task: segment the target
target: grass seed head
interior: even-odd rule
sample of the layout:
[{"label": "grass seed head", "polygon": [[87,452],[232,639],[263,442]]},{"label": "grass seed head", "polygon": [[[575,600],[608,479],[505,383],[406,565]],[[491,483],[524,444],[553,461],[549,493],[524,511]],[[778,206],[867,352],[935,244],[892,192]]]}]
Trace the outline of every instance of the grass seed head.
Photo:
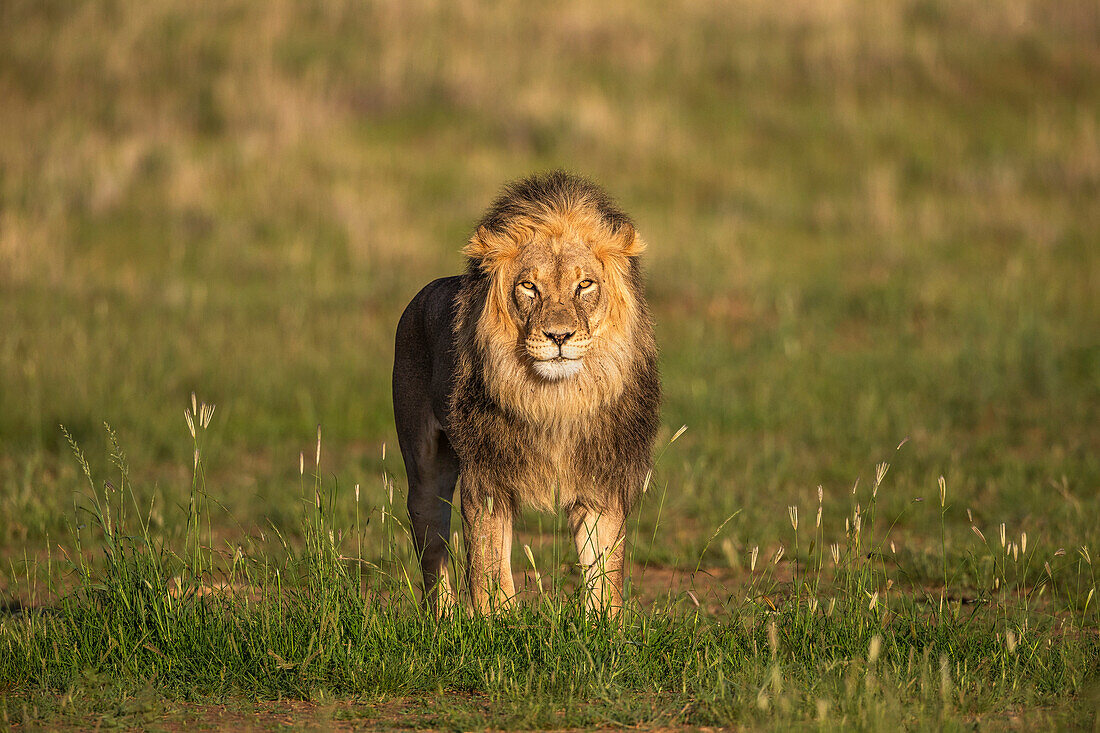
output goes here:
[{"label": "grass seed head", "polygon": [[999,537],[1002,550],[1006,548],[1006,524],[1002,522],[999,528]]},{"label": "grass seed head", "polygon": [[196,437],[196,431],[194,422],[191,413],[185,409],[185,420],[192,438],[195,439]]},{"label": "grass seed head", "polygon": [[884,462],[876,465],[876,475],[874,484],[872,488],[872,496],[877,497],[878,490],[889,468],[889,464]]},{"label": "grass seed head", "polygon": [[1027,545],[1027,537],[1026,532],[1022,532],[1021,537],[1020,544],[1021,552],[1026,555]]},{"label": "grass seed head", "polygon": [[1090,551],[1087,545],[1083,545],[1079,549],[1079,554],[1091,568],[1092,562]]},{"label": "grass seed head", "polygon": [[214,404],[207,405],[203,404],[203,418],[201,421],[203,429],[206,429],[210,423],[216,407]]},{"label": "grass seed head", "polygon": [[940,659],[940,687],[941,697],[946,705],[951,696],[953,687],[948,656],[945,654],[941,654]]},{"label": "grass seed head", "polygon": [[754,572],[755,570],[759,552],[759,546],[754,546],[751,551],[750,556],[750,572]]},{"label": "grass seed head", "polygon": [[946,493],[946,485],[945,478],[941,475],[938,480],[940,501],[941,508],[945,507]]},{"label": "grass seed head", "polygon": [[788,506],[788,511],[791,524],[793,528],[796,532],[798,528],[798,510],[797,506]]},{"label": "grass seed head", "polygon": [[785,553],[785,549],[781,544],[773,557],[773,564],[778,565]]},{"label": "grass seed head", "polygon": [[526,556],[531,565],[535,575],[536,585],[541,595],[543,592],[542,579],[535,562],[532,551],[529,544],[524,544],[523,548]]},{"label": "grass seed head", "polygon": [[984,542],[986,542],[984,535],[978,527],[972,524],[971,528],[974,533]]}]

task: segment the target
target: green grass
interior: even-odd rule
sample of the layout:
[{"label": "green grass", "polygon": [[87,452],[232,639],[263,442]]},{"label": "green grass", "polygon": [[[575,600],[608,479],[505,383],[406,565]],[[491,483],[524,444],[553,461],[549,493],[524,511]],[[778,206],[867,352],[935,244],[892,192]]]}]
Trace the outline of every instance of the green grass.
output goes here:
[{"label": "green grass", "polygon": [[[89,525],[75,531],[62,563],[76,580],[51,605],[29,609],[3,621],[0,677],[16,696],[0,698],[5,721],[32,724],[118,715],[132,724],[144,720],[149,705],[98,710],[95,690],[107,679],[117,695],[165,707],[190,698],[352,700],[377,704],[389,697],[441,696],[431,713],[448,726],[569,727],[613,724],[782,725],[808,720],[831,726],[879,728],[955,724],[1011,712],[1005,721],[1086,726],[1092,720],[1099,648],[1092,556],[1064,557],[1051,568],[1023,538],[978,544],[970,558],[978,571],[973,598],[959,599],[957,577],[937,593],[913,584],[891,553],[889,531],[875,530],[889,466],[880,464],[842,541],[825,550],[823,526],[788,511],[795,561],[789,577],[779,578],[782,556],[750,558],[750,578],[715,609],[701,609],[694,593],[643,606],[636,596],[619,621],[584,614],[582,602],[552,569],[545,593],[530,592],[519,608],[489,618],[458,609],[439,621],[420,611],[409,577],[416,570],[391,503],[379,515],[382,546],[363,549],[363,516],[347,527],[334,523],[337,487],[324,485],[316,463],[300,485],[302,543],[265,551],[255,543],[222,554],[203,535],[211,531],[201,449],[196,454],[188,513],[176,521],[186,529],[176,549],[156,537],[135,499],[124,454],[108,430],[117,480],[98,482],[78,445],[72,446],[89,485],[79,499]],[[470,693],[486,699],[488,716],[464,705]],[[190,422],[203,442],[206,405]],[[93,537],[103,563],[87,559]],[[933,512],[946,512],[947,485]],[[53,577],[51,556],[44,572],[48,584]],[[810,543],[800,563],[799,541]],[[1041,561],[1046,574],[1028,572]]]},{"label": "green grass", "polygon": [[[1081,553],[1100,549],[1100,311],[1096,307],[1100,218],[1100,18],[1091,2],[993,4],[934,0],[783,5],[752,0],[731,7],[621,3],[475,8],[233,2],[202,10],[175,0],[130,4],[15,1],[0,8],[0,423],[0,593],[10,612],[0,623],[0,693],[5,719],[174,721],[218,700],[243,709],[282,697],[313,699],[327,719],[370,712],[439,727],[527,727],[733,723],[770,728],[815,720],[820,697],[833,724],[894,725],[1088,726],[1098,678],[1095,577]],[[401,568],[412,568],[388,393],[393,331],[402,307],[423,282],[461,269],[460,246],[502,180],[557,165],[594,176],[622,201],[650,245],[646,260],[666,397],[662,445],[684,423],[690,427],[663,455],[631,533],[636,607],[621,630],[588,623],[557,599],[494,622],[462,617],[435,628],[414,612]],[[524,516],[513,566],[526,567],[525,543],[546,578],[568,577],[572,553],[558,517]],[[874,553],[834,571],[829,545],[846,545],[856,502],[867,513],[877,464],[891,464],[875,504]],[[191,597],[165,616],[178,646],[124,606],[167,614],[165,583],[220,585],[231,570],[251,595]],[[219,408],[202,439],[202,492],[192,493],[193,446],[180,412],[193,391]],[[73,505],[134,495],[115,561],[104,555],[106,525]],[[299,473],[299,455],[322,480],[326,522],[341,553],[373,564],[324,561],[311,479]],[[133,468],[122,488],[104,423],[112,424]],[[1005,562],[1000,524],[1012,543],[1029,536],[1025,560]],[[94,480],[89,487],[59,425],[86,451]],[[342,578],[361,569],[376,592],[367,600]],[[947,656],[954,697],[940,696],[940,654]],[[782,635],[774,664],[766,635],[774,612]],[[312,467],[318,424],[325,440],[320,467]],[[874,635],[883,639],[873,672],[866,659]],[[373,675],[371,659],[385,659],[394,677]],[[1018,653],[1007,653],[1005,630],[1018,630]],[[433,693],[411,713],[399,701]],[[946,478],[947,505],[940,511],[938,477]],[[787,511],[799,508],[797,545]],[[822,533],[813,532],[822,485]],[[783,562],[761,575],[782,545]]]}]

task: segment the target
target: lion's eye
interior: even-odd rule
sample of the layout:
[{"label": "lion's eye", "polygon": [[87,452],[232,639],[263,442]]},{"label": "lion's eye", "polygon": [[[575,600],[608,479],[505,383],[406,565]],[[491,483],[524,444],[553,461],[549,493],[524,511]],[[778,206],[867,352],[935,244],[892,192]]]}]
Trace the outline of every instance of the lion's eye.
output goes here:
[{"label": "lion's eye", "polygon": [[524,294],[530,297],[534,297],[537,292],[537,289],[534,283],[530,281],[523,281],[518,283],[518,287],[524,292]]},{"label": "lion's eye", "polygon": [[591,289],[595,284],[594,280],[588,279],[584,279],[578,284],[577,288],[578,292],[583,292]]}]

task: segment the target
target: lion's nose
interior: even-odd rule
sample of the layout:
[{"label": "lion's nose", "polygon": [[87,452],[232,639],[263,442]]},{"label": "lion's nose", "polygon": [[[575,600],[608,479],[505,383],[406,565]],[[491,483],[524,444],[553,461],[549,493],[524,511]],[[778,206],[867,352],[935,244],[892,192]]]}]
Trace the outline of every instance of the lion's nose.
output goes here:
[{"label": "lion's nose", "polygon": [[544,335],[560,347],[576,332],[574,331],[544,331]]}]

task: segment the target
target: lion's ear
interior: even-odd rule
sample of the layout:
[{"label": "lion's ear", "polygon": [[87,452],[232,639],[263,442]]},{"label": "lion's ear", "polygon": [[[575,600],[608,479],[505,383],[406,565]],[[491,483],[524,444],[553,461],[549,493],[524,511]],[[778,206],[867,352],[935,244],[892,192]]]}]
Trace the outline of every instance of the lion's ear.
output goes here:
[{"label": "lion's ear", "polygon": [[621,226],[617,233],[621,246],[622,254],[628,257],[635,257],[641,255],[645,250],[647,246],[645,242],[630,223]]},{"label": "lion's ear", "polygon": [[492,251],[491,235],[486,226],[479,226],[462,250],[464,255],[471,258],[482,260],[489,257]]},{"label": "lion's ear", "polygon": [[596,254],[602,258],[609,256],[631,258],[643,254],[647,245],[631,224],[622,224],[600,247],[596,248]]},{"label": "lion's ear", "polygon": [[515,257],[519,252],[519,247],[515,239],[507,233],[495,233],[482,224],[477,230],[463,249],[463,254],[472,259],[477,260],[482,268],[487,270]]}]

